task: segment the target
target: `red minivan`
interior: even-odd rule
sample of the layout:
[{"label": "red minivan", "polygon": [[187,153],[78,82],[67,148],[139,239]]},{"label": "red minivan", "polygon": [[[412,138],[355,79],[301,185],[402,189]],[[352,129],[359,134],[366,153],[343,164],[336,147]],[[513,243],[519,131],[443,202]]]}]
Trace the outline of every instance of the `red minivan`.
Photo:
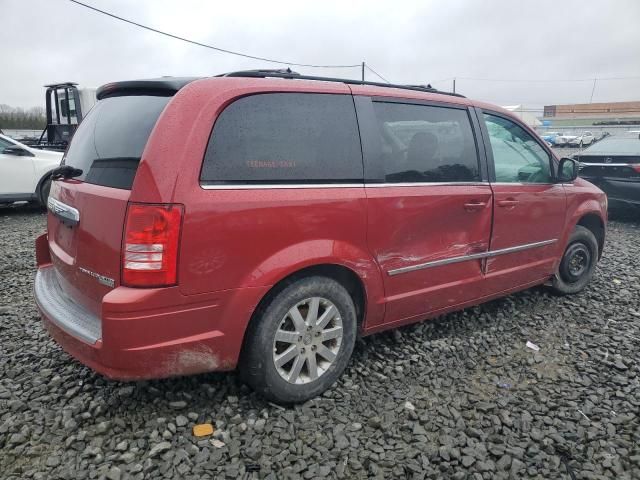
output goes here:
[{"label": "red minivan", "polygon": [[559,294],[579,292],[591,278],[604,245],[607,203],[605,193],[577,176],[577,164],[569,159],[559,160],[533,131],[504,109],[426,87],[382,84],[298,75],[289,71],[245,71],[209,78],[168,78],[107,84],[98,90],[99,101],[79,126],[51,186],[47,232],[36,240],[38,270],[35,281],[35,298],[44,322],[54,339],[75,358],[109,378],[133,380],[236,369],[247,383],[271,400],[287,403],[308,400],[330,387],[347,366],[356,337],[422,320],[547,282]]}]

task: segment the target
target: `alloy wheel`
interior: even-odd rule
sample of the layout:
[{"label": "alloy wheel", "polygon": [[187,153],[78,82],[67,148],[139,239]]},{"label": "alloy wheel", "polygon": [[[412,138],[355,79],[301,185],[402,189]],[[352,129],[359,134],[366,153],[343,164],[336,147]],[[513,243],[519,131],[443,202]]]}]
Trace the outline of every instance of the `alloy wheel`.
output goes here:
[{"label": "alloy wheel", "polygon": [[292,384],[305,384],[316,380],[327,372],[338,356],[343,337],[343,328],[341,315],[334,303],[324,297],[312,297],[304,300],[291,307],[282,319],[275,334],[273,345],[273,361],[277,371],[282,378]]}]

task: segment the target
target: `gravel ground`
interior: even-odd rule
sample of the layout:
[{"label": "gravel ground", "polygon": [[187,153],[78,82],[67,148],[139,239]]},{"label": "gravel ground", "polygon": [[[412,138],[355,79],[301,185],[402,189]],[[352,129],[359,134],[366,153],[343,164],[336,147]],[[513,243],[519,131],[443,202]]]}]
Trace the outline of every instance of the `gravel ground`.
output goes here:
[{"label": "gravel ground", "polygon": [[[33,240],[44,227],[45,216],[39,210],[0,209],[0,443],[0,477],[13,479],[140,478],[272,478],[409,478],[500,479],[640,478],[640,294],[639,222],[631,218],[610,222],[606,253],[589,288],[578,296],[558,299],[540,287],[458,313],[359,341],[349,368],[337,386],[319,398],[291,409],[268,404],[239,383],[234,374],[213,374],[159,381],[124,383],[106,381],[71,359],[50,339],[41,326],[32,298],[34,267]],[[192,435],[193,424],[211,421],[217,429],[213,436],[199,439]],[[539,353],[525,346],[527,340],[539,345]]]}]

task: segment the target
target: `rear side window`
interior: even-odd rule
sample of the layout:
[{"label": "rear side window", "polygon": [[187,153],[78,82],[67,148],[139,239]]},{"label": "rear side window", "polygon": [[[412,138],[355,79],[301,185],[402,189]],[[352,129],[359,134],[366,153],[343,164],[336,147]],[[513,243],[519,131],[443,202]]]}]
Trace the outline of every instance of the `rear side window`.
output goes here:
[{"label": "rear side window", "polygon": [[141,156],[150,134],[158,119],[171,97],[145,96],[122,96],[108,98],[97,102],[78,128],[66,153],[64,163],[80,169],[84,172],[77,178],[88,183],[104,186],[125,189],[131,188]]},{"label": "rear side window", "polygon": [[467,110],[461,109],[424,105],[382,102],[374,102],[374,109],[381,141],[382,155],[385,171],[385,180],[390,183],[437,182],[471,182],[480,180],[478,159],[473,132]]},{"label": "rear side window", "polygon": [[202,182],[210,184],[224,183],[239,184],[282,183],[346,183],[363,181],[363,169],[359,135],[353,99],[348,95],[291,93],[255,94],[239,99],[230,105],[221,113],[214,126],[205,156],[201,177]]}]

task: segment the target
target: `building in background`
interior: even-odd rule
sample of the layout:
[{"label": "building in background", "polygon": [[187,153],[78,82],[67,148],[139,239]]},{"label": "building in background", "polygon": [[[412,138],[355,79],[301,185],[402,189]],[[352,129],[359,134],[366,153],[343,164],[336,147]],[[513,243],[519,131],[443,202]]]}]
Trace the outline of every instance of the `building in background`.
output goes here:
[{"label": "building in background", "polygon": [[532,110],[522,106],[523,105],[515,105],[513,106],[503,106],[503,108],[511,112],[516,116],[524,123],[533,128],[539,127],[543,123],[532,113]]},{"label": "building in background", "polygon": [[628,102],[594,103],[584,104],[550,105],[544,106],[543,117],[544,124],[555,127],[570,126],[613,126],[636,125],[640,124],[640,101],[630,101]]}]

